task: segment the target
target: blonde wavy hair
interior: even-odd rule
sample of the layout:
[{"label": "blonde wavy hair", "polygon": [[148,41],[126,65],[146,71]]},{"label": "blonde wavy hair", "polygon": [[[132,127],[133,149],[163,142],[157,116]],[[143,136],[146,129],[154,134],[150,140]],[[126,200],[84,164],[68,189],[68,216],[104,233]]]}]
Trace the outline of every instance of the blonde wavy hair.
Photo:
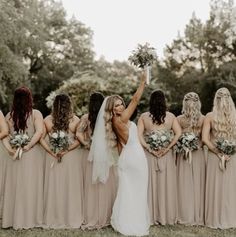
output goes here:
[{"label": "blonde wavy hair", "polygon": [[108,97],[105,108],[104,120],[105,120],[106,138],[110,147],[113,149],[117,147],[117,137],[115,132],[114,132],[112,124],[113,110],[115,103],[115,101],[120,100],[121,100],[124,106],[125,106],[125,104],[123,98],[118,95],[113,95]]},{"label": "blonde wavy hair", "polygon": [[198,129],[199,128],[198,125],[199,120],[202,114],[201,113],[201,103],[198,94],[194,92],[189,92],[184,96],[182,109],[182,113],[190,124],[190,127],[194,130]]},{"label": "blonde wavy hair", "polygon": [[236,124],[236,111],[235,106],[230,93],[228,89],[223,87],[223,88],[218,89],[215,95],[213,107],[213,128],[215,131],[215,136],[217,137],[221,137],[227,139],[235,139],[236,135],[236,128],[235,130]]}]

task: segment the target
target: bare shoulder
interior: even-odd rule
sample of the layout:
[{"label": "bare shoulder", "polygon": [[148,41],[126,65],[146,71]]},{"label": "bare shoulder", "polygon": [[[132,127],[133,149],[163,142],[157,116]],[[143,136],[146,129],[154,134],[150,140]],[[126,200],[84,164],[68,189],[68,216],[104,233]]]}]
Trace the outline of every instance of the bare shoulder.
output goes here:
[{"label": "bare shoulder", "polygon": [[88,120],[89,114],[88,113],[83,115],[82,115],[80,119],[81,120]]},{"label": "bare shoulder", "polygon": [[206,114],[205,119],[212,120],[213,116],[213,112],[210,112]]},{"label": "bare shoulder", "polygon": [[170,119],[175,119],[176,117],[174,114],[168,111],[166,113],[166,117]]},{"label": "bare shoulder", "polygon": [[6,120],[10,120],[10,112],[8,112],[5,117]]},{"label": "bare shoulder", "polygon": [[150,113],[149,112],[145,112],[140,115],[140,119],[145,119],[150,117]]},{"label": "bare shoulder", "polygon": [[49,115],[44,118],[44,123],[47,125],[52,125],[53,121],[52,123],[53,120],[51,115]]},{"label": "bare shoulder", "polygon": [[112,125],[117,128],[119,128],[119,129],[123,127],[125,123],[123,122],[120,116],[113,116],[112,121]]},{"label": "bare shoulder", "polygon": [[33,112],[34,116],[42,116],[42,114],[39,110],[33,109]]},{"label": "bare shoulder", "polygon": [[179,121],[184,118],[184,115],[180,115],[178,116],[177,117],[178,122]]},{"label": "bare shoulder", "polygon": [[73,123],[78,124],[80,120],[78,116],[74,115],[73,116]]}]

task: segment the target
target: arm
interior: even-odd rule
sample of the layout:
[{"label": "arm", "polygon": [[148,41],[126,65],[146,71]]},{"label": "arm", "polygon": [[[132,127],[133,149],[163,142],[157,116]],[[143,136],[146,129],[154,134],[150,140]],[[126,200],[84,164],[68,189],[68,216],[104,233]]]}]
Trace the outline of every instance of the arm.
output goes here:
[{"label": "arm", "polygon": [[82,145],[89,149],[90,144],[89,141],[86,141],[84,134],[86,130],[87,128],[88,130],[88,123],[87,125],[85,116],[87,115],[84,115],[79,122],[76,129],[76,137]]},{"label": "arm", "polygon": [[[69,146],[67,150],[58,152],[57,157],[60,158],[66,154],[67,153],[77,148],[80,144],[80,142],[75,138],[74,140],[73,138],[73,143],[69,145]],[[74,116],[73,119],[73,121],[71,125],[74,128],[70,131],[73,131],[74,136],[75,135],[77,126],[78,126],[80,120],[79,119],[77,116]]]},{"label": "arm", "polygon": [[37,110],[33,110],[34,122],[35,132],[29,143],[25,146],[23,147],[24,151],[27,151],[31,149],[40,139],[43,133],[44,124],[43,122],[43,118],[41,112]]},{"label": "arm", "polygon": [[156,155],[155,152],[156,151],[154,151],[150,148],[149,144],[147,144],[145,140],[143,135],[145,128],[143,118],[143,116],[141,115],[138,121],[138,133],[140,142],[143,147],[150,153],[154,155]]},{"label": "arm", "polygon": [[178,121],[176,117],[174,117],[172,124],[172,130],[173,130],[175,135],[174,136],[174,137],[171,142],[168,146],[168,147],[161,150],[157,152],[157,156],[160,157],[164,156],[177,142],[179,138],[181,135],[182,131]]},{"label": "arm", "polygon": [[[3,142],[4,147],[5,147],[8,152],[10,156],[14,156],[16,150],[12,148],[9,142],[9,135],[2,140]],[[8,124],[10,117],[10,113],[8,113],[5,118],[6,120],[4,121],[8,121],[7,124],[8,130],[10,129],[9,126],[9,122]]]},{"label": "arm", "polygon": [[121,116],[121,120],[125,123],[127,123],[134,112],[143,93],[145,87],[146,77],[146,73],[142,73],[141,78],[141,82],[137,90],[133,96],[131,101],[128,106],[124,111]]},{"label": "arm", "polygon": [[208,148],[214,153],[218,156],[220,155],[220,152],[219,151],[211,141],[210,138],[211,125],[212,115],[210,112],[209,114],[207,114],[205,118],[203,123],[202,136],[202,140],[205,145],[207,145]]},{"label": "arm", "polygon": [[56,154],[53,153],[48,144],[45,140],[46,134],[47,136],[46,122],[45,123],[43,129],[43,134],[40,139],[40,143],[41,145],[46,151],[47,152],[55,158],[57,158]]},{"label": "arm", "polygon": [[0,138],[1,140],[7,136],[9,131],[8,126],[4,117],[3,113],[0,111]]}]

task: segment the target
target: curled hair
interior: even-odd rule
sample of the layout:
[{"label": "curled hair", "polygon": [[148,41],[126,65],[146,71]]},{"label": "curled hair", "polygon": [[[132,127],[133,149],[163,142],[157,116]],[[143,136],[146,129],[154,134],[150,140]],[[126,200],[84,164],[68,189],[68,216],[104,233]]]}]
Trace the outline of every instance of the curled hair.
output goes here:
[{"label": "curled hair", "polygon": [[15,90],[12,108],[10,114],[11,119],[13,120],[14,130],[18,132],[20,130],[25,131],[25,130],[27,127],[27,120],[32,113],[32,109],[33,103],[32,95],[30,89],[24,86],[20,87]]},{"label": "curled hair", "polygon": [[105,108],[104,120],[105,120],[106,138],[110,147],[113,149],[113,148],[117,147],[117,137],[113,129],[112,123],[113,111],[113,110],[115,103],[116,100],[121,100],[124,106],[125,106],[125,104],[123,98],[118,95],[113,95],[108,97]]},{"label": "curled hair", "polygon": [[198,123],[201,116],[201,103],[198,94],[194,92],[188,92],[184,97],[183,102],[182,113],[189,123],[191,128],[194,130],[198,129]]},{"label": "curled hair", "polygon": [[73,117],[73,113],[72,104],[70,97],[66,94],[60,94],[56,96],[54,101],[53,104],[52,112],[52,116],[53,128],[52,126],[53,131],[63,130],[64,131],[68,131],[69,129],[69,125],[70,121]]},{"label": "curled hair", "polygon": [[89,113],[88,118],[90,122],[90,126],[93,134],[98,113],[103,102],[104,98],[103,94],[98,92],[95,92],[90,95],[89,108]]},{"label": "curled hair", "polygon": [[157,124],[159,125],[163,124],[165,120],[167,107],[166,105],[166,101],[164,93],[160,90],[156,90],[152,92],[149,103],[149,107],[150,117],[152,118],[153,124]]},{"label": "curled hair", "polygon": [[236,111],[234,103],[231,97],[231,95],[228,89],[226,88],[222,88],[218,89],[215,95],[213,109],[213,128],[215,131],[215,136],[217,137],[221,137],[227,139],[235,139],[236,135]]}]

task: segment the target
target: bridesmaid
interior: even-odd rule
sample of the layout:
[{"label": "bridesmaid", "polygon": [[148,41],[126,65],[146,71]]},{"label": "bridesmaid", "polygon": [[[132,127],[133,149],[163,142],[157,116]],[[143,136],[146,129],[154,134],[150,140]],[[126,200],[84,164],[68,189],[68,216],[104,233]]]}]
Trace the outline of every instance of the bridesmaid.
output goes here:
[{"label": "bridesmaid", "polygon": [[[2,142],[1,141],[0,144],[0,170],[1,168],[0,175],[0,219],[2,219],[2,213],[3,199],[5,180],[5,176],[7,155],[5,149],[2,144]],[[8,127],[3,114],[0,110],[0,140],[2,141],[2,139],[8,135]]]},{"label": "bridesmaid", "polygon": [[9,138],[4,138],[4,144],[11,155],[8,160],[7,164],[4,196],[3,209],[2,226],[3,228],[12,227],[15,229],[25,229],[42,226],[43,222],[43,169],[44,167],[43,152],[38,142],[43,132],[43,118],[41,113],[37,110],[32,109],[32,104],[33,104],[31,92],[28,88],[23,86],[15,90],[15,92],[11,112],[6,115],[6,119],[11,135],[15,132],[23,131],[25,133],[31,138],[29,143],[23,148],[24,151],[22,157],[18,160],[9,159],[14,157],[15,151],[10,145]]},{"label": "bridesmaid", "polygon": [[[160,90],[155,90],[151,95],[149,105],[149,112],[142,113],[138,121],[138,130],[141,143],[146,150],[145,152],[148,161],[149,171],[149,180],[148,195],[149,207],[151,218],[151,223],[155,225],[159,223],[163,225],[168,224],[175,224],[177,220],[177,201],[176,178],[176,170],[175,159],[171,148],[174,146],[181,134],[181,129],[176,117],[172,113],[168,112],[164,93]],[[167,132],[173,130],[174,136],[169,145],[165,148],[158,151],[152,150],[145,140],[145,136],[151,132],[159,131],[166,130]]]},{"label": "bridesmaid", "polygon": [[91,139],[94,129],[97,116],[104,99],[104,96],[100,93],[96,92],[90,95],[89,109],[89,113],[84,115],[82,117],[78,126],[76,135],[79,140],[84,147],[83,151],[85,163],[84,187],[85,189],[85,209],[84,207],[85,214],[85,218],[84,223],[82,227],[84,229],[99,229],[106,226],[110,225],[110,219],[113,205],[115,200],[117,189],[117,178],[115,170],[115,166],[110,168],[109,177],[105,184],[100,182],[95,184],[92,181],[92,177],[93,163],[87,160],[89,150],[91,143]]},{"label": "bridesmaid", "polygon": [[[184,154],[178,155],[177,162],[177,179],[178,201],[178,223],[190,225],[204,225],[204,206],[205,184],[205,161],[204,154],[202,149],[202,145],[200,142],[198,150],[192,151],[192,160],[187,160]],[[201,103],[198,94],[191,92],[185,95],[183,101],[182,115],[177,117],[183,133],[188,132],[193,132],[198,138],[201,142],[201,133],[204,117],[201,113]]]},{"label": "bridesmaid", "polygon": [[[83,221],[83,174],[82,157],[79,156],[79,148],[78,150],[79,142],[75,139],[76,128],[79,122],[79,118],[73,114],[71,99],[67,94],[60,94],[56,96],[53,104],[52,113],[44,119],[46,130],[40,142],[47,152],[46,155],[45,181],[44,194],[44,223],[46,228],[80,228]],[[56,154],[51,151],[48,139],[48,137],[51,133],[60,131],[64,132],[68,138],[70,143],[68,149],[60,152]],[[58,162],[60,158],[62,162]]]},{"label": "bridesmaid", "polygon": [[212,112],[208,113],[204,121],[202,136],[203,142],[208,146],[209,150],[207,165],[206,180],[205,212],[205,225],[212,228],[218,228],[223,229],[236,227],[236,175],[236,154],[230,156],[224,155],[226,160],[226,169],[224,170],[224,166],[219,165],[223,158],[223,154],[218,150],[215,144],[216,140],[220,138],[227,139],[235,143],[236,139],[236,113],[235,106],[231,97],[230,93],[227,88],[220,88],[215,95],[213,108]]}]

